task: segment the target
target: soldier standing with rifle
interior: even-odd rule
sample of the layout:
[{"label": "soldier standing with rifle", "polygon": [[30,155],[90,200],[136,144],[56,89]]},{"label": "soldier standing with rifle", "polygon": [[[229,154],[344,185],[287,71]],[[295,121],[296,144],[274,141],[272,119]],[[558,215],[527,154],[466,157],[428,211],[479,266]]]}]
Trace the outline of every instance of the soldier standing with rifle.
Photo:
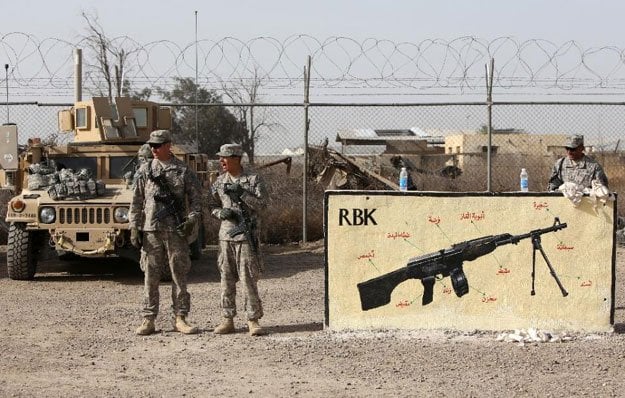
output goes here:
[{"label": "soldier standing with rifle", "polygon": [[[186,318],[190,309],[190,295],[187,290],[187,275],[191,266],[188,242],[201,217],[201,200],[200,185],[196,175],[186,164],[174,157],[170,151],[171,145],[171,133],[167,130],[156,130],[151,133],[148,142],[155,159],[141,165],[134,186],[134,192],[130,210],[130,220],[131,242],[137,248],[141,247],[147,262],[144,272],[144,291],[143,324],[135,331],[139,335],[149,335],[155,331],[155,321],[159,308],[159,285],[162,267],[168,263],[172,276],[172,299],[175,318],[174,325],[175,330],[185,334],[197,334],[198,328],[188,324]],[[184,202],[188,202],[188,210]]]},{"label": "soldier standing with rifle", "polygon": [[214,334],[226,334],[235,332],[233,319],[236,314],[236,282],[240,280],[243,286],[244,306],[250,335],[255,336],[265,334],[258,321],[263,315],[262,303],[258,293],[257,282],[263,266],[259,251],[256,212],[266,206],[267,196],[265,185],[260,176],[245,172],[241,164],[242,148],[237,144],[226,144],[221,146],[218,156],[223,173],[217,179],[211,188],[212,197],[211,214],[220,220],[218,265],[221,278],[221,305],[223,320],[214,330]]}]

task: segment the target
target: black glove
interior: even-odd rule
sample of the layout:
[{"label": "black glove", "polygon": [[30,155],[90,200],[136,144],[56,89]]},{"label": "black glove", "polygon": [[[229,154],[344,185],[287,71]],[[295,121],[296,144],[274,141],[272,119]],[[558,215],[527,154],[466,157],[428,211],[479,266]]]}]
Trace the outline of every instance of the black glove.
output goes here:
[{"label": "black glove", "polygon": [[193,231],[195,224],[195,220],[193,219],[189,219],[187,220],[176,227],[176,231],[179,236],[183,238],[190,236]]},{"label": "black glove", "polygon": [[236,213],[233,209],[229,208],[222,208],[219,213],[219,215],[218,215],[221,220],[225,220],[232,219],[236,218]]},{"label": "black glove", "polygon": [[132,227],[130,230],[130,241],[133,246],[138,249],[140,249],[142,245],[142,238],[141,233],[137,227]]},{"label": "black glove", "polygon": [[242,194],[245,192],[242,186],[238,183],[233,183],[229,184],[224,185],[224,192],[237,198],[241,198]]}]

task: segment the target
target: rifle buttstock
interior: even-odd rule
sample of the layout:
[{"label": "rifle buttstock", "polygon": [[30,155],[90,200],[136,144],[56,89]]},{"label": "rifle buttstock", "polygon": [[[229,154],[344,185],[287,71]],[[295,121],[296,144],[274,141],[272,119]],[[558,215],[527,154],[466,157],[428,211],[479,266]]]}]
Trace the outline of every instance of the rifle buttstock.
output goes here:
[{"label": "rifle buttstock", "polygon": [[390,303],[391,299],[391,295],[395,287],[409,278],[406,270],[403,268],[385,275],[357,284],[360,295],[361,305],[363,311],[379,307]]}]

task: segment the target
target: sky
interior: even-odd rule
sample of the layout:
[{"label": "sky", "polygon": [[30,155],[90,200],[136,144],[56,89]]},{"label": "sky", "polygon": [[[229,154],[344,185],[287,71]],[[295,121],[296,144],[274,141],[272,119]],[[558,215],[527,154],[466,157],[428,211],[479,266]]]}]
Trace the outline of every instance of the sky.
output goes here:
[{"label": "sky", "polygon": [[513,36],[519,40],[544,39],[559,43],[574,40],[586,47],[613,45],[625,48],[625,35],[618,34],[625,11],[625,3],[621,0],[425,0],[319,0],[312,2],[285,0],[190,1],[102,0],[26,0],[16,1],[4,0],[2,6],[3,21],[0,27],[0,33],[19,32],[33,34],[40,38],[51,37],[69,39],[84,33],[84,23],[80,16],[82,11],[98,15],[102,27],[110,36],[127,35],[141,42],[166,39],[182,43],[194,41],[195,10],[198,12],[198,38],[219,38],[229,36],[245,39],[261,36],[283,38],[297,34],[308,34],[316,37],[345,36],[360,39],[371,37],[396,41],[418,41],[435,38],[451,39],[463,36],[473,36],[488,39],[504,36]]},{"label": "sky", "polygon": [[[215,42],[229,36],[244,42],[257,37],[275,38],[279,41],[302,34],[321,40],[332,37],[346,37],[361,42],[368,38],[389,40],[394,43],[421,43],[430,39],[452,40],[464,37],[474,37],[487,43],[501,37],[511,37],[519,44],[536,39],[551,42],[557,48],[573,41],[583,49],[611,47],[617,51],[594,54],[585,61],[591,70],[600,70],[608,74],[612,67],[618,71],[610,76],[612,87],[617,86],[619,96],[625,89],[619,81],[625,81],[625,67],[621,55],[625,45],[625,35],[618,34],[625,11],[625,1],[619,0],[389,0],[318,0],[314,2],[301,2],[290,0],[185,1],[109,0],[38,0],[4,1],[2,5],[3,22],[0,26],[0,38],[12,32],[26,33],[39,39],[54,38],[75,42],[88,31],[81,13],[97,16],[99,23],[109,38],[127,36],[142,44],[165,40],[187,47],[195,40],[197,11],[197,37],[199,41]],[[508,76],[527,75],[541,79],[544,75],[534,76],[533,71],[540,71],[550,78],[553,74],[549,69],[557,69],[557,73],[568,71],[567,59],[563,56],[556,68],[550,64],[546,70],[540,66],[550,61],[536,44],[519,56],[526,65],[518,63],[504,65],[505,56],[500,55],[495,68]],[[317,70],[317,75],[323,78],[335,76],[326,58],[340,57],[342,48],[329,51],[325,60],[318,57],[313,67],[331,69]],[[594,76],[581,63],[573,50],[570,54],[575,70],[564,76],[582,80]],[[467,74],[478,77],[471,86],[479,86],[481,99],[485,61],[480,59]],[[403,60],[395,60],[385,67],[382,57],[372,62],[380,62],[381,69],[372,73],[373,77],[401,69]],[[434,67],[433,76],[463,72],[463,59],[454,71],[443,70],[442,61]],[[299,74],[305,63],[305,57],[302,50],[295,55],[292,66]],[[350,65],[350,72],[360,73],[370,59],[359,57],[358,64]],[[151,76],[170,76],[171,70],[161,62],[162,69],[145,72]],[[186,55],[190,69],[178,73],[185,76],[193,75],[191,50]],[[394,77],[414,77],[413,64]],[[210,62],[204,62],[200,68],[200,76],[206,71],[212,71]],[[265,64],[271,64],[275,55],[265,53]],[[163,83],[152,80],[144,84],[153,87]],[[466,91],[458,89],[453,94],[466,96]],[[427,54],[426,61],[432,61],[437,55]],[[299,88],[289,95],[301,97]],[[336,76],[346,68],[341,64]],[[529,66],[532,72],[523,71],[524,66]],[[453,62],[444,66],[452,69]],[[151,54],[161,54],[154,50]],[[210,54],[212,60],[218,58]]]},{"label": "sky", "polygon": [[[511,37],[520,42],[537,39],[553,42],[557,47],[573,40],[585,49],[612,46],[618,50],[612,53],[613,59],[595,57],[592,61],[607,64],[593,66],[610,68],[609,61],[624,65],[620,55],[625,47],[625,35],[621,34],[622,19],[625,14],[625,0],[407,0],[317,0],[313,2],[300,2],[292,0],[239,0],[235,1],[193,0],[164,1],[130,0],[39,0],[4,0],[1,9],[0,39],[11,32],[20,32],[35,36],[39,39],[54,38],[74,42],[87,31],[81,12],[98,16],[99,23],[109,37],[128,36],[140,43],[166,40],[186,46],[195,40],[195,12],[197,11],[197,39],[215,41],[229,36],[244,41],[259,37],[268,37],[282,40],[295,35],[306,34],[321,40],[330,37],[347,37],[359,41],[369,38],[384,39],[397,43],[419,43],[429,39],[453,40],[462,37],[473,37],[487,41],[502,37]],[[477,127],[481,119],[477,115],[470,119],[465,115],[459,118],[463,126],[470,120]],[[34,93],[14,100],[43,100]],[[614,96],[599,99],[619,100],[625,91],[625,86]],[[483,82],[479,81],[478,99],[484,100]],[[481,79],[484,75],[481,62],[474,73]],[[288,101],[301,101],[301,92],[297,91]],[[391,101],[402,102],[403,98],[392,92]],[[295,66],[299,72],[305,61],[297,59]],[[440,101],[458,100],[450,97],[435,97]],[[323,102],[329,98],[319,96],[314,99]],[[376,101],[380,97],[367,97],[366,101]],[[499,91],[495,100],[504,99]],[[54,96],[53,101],[68,100]],[[625,71],[616,75],[617,79],[625,75]]]}]

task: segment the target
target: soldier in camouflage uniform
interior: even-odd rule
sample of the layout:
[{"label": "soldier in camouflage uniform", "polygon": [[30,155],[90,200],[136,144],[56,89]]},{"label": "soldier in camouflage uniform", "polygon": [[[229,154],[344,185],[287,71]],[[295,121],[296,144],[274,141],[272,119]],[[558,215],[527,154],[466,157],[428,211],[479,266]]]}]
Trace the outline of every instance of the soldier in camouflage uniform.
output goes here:
[{"label": "soldier in camouflage uniform", "polygon": [[[133,177],[133,186],[138,179],[139,171],[140,167],[144,164],[149,162],[153,157],[152,151],[149,144],[147,143],[142,145],[137,154],[138,163]],[[145,272],[147,265],[147,256],[143,247],[140,251],[140,259],[139,263],[141,271]]]},{"label": "soldier in camouflage uniform", "polygon": [[223,320],[213,331],[217,334],[234,333],[234,324],[233,319],[236,314],[236,282],[241,281],[243,289],[245,311],[250,335],[255,336],[265,334],[258,321],[263,315],[262,303],[258,291],[257,284],[262,266],[259,250],[257,225],[257,211],[266,206],[267,196],[265,185],[260,176],[246,172],[241,166],[242,148],[236,144],[223,144],[217,154],[220,158],[220,164],[223,172],[211,186],[212,201],[211,208],[211,215],[221,220],[219,235],[219,248],[218,263],[221,279],[221,305]]},{"label": "soldier in camouflage uniform", "polygon": [[591,184],[592,180],[599,180],[604,186],[608,187],[608,179],[603,169],[599,163],[593,159],[585,155],[584,137],[581,135],[573,135],[568,138],[565,148],[568,156],[558,159],[553,167],[548,186],[548,191],[556,191],[564,182],[572,182],[584,188],[591,188]]},{"label": "soldier in camouflage uniform", "polygon": [[147,162],[154,157],[149,144],[147,143],[142,145],[137,154],[138,162],[139,167],[143,164]]},{"label": "soldier in camouflage uniform", "polygon": [[[154,322],[159,310],[159,286],[162,266],[168,262],[172,277],[172,292],[173,310],[176,317],[174,323],[175,330],[187,334],[197,333],[197,328],[189,325],[186,320],[190,307],[190,295],[187,290],[187,275],[191,267],[188,239],[200,218],[201,210],[201,197],[199,180],[193,171],[189,169],[186,164],[174,157],[170,151],[171,145],[171,133],[167,130],[156,130],[151,133],[148,142],[155,158],[140,167],[134,189],[130,212],[131,243],[145,252],[147,262],[144,272],[144,294],[143,323],[135,332],[140,335],[148,335],[156,331]],[[173,195],[182,208],[172,206],[173,201],[165,200],[168,195]],[[188,202],[188,213],[185,209],[184,202]],[[162,186],[161,176],[165,178]]]}]

